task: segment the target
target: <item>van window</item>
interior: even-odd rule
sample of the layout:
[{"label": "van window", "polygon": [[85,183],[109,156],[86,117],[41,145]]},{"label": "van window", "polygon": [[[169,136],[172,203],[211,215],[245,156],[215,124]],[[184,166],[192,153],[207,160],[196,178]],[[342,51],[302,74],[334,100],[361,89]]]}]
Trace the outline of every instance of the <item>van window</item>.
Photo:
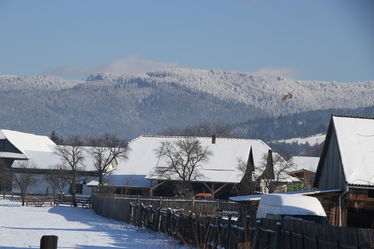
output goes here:
[{"label": "van window", "polygon": [[323,224],[328,224],[328,221],[326,217],[313,215],[284,215],[283,214],[282,219],[288,219],[304,221],[309,221],[314,223]]}]

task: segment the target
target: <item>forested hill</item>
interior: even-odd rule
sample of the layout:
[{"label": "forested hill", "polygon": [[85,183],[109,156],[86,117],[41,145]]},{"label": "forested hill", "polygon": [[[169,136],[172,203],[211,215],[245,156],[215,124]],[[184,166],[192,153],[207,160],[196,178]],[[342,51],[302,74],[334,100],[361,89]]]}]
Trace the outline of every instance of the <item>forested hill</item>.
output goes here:
[{"label": "forested hill", "polygon": [[[156,134],[170,127],[179,127],[197,124],[202,122],[219,123],[227,123],[234,126],[237,132],[245,136],[260,135],[270,139],[286,138],[291,135],[265,129],[264,122],[257,128],[251,123],[259,119],[270,121],[275,118],[315,111],[316,115],[321,111],[330,112],[331,109],[350,109],[354,115],[356,109],[371,106],[374,102],[374,82],[359,82],[345,83],[314,81],[305,81],[289,79],[279,76],[270,76],[238,72],[228,72],[217,70],[202,70],[181,68],[134,75],[117,75],[105,73],[90,75],[84,80],[71,81],[52,76],[0,76],[0,114],[1,128],[5,128],[45,134],[49,134],[51,130],[56,130],[62,134],[78,134],[111,132],[129,138],[142,134]],[[325,126],[325,119],[320,125]]]}]

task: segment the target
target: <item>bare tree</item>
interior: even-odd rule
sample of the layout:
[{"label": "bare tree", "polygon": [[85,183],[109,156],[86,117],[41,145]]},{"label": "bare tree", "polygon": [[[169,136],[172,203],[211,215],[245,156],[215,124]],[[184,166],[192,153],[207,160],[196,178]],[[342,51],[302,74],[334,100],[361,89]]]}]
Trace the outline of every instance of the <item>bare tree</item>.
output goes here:
[{"label": "bare tree", "polygon": [[114,135],[109,134],[105,134],[98,138],[88,138],[88,142],[91,146],[87,148],[87,152],[92,155],[94,161],[94,165],[97,170],[99,174],[99,184],[98,188],[100,192],[104,183],[104,177],[111,174],[113,170],[114,170],[119,159],[127,159],[127,154],[128,148],[125,141],[121,140],[121,139]]},{"label": "bare tree", "polygon": [[83,169],[84,153],[84,147],[82,147],[83,142],[79,137],[75,136],[69,138],[65,141],[67,145],[57,145],[55,151],[56,154],[61,158],[62,164],[69,172],[68,176],[68,180],[71,186],[72,202],[75,208],[77,206],[76,199],[77,185],[80,179],[80,173]]},{"label": "bare tree", "polygon": [[271,193],[274,192],[290,178],[290,177],[287,173],[293,169],[293,165],[292,162],[288,162],[282,158],[282,156],[269,150],[267,154],[266,152],[262,157],[261,164],[254,168],[253,158],[251,155],[251,150],[247,162],[243,161],[244,160],[238,157],[238,169],[243,172],[243,177],[241,181],[238,185],[239,192],[243,195],[252,194],[254,191],[256,186],[263,184],[267,192]]},{"label": "bare tree", "polygon": [[267,192],[272,193],[276,191],[279,187],[285,184],[290,177],[287,173],[294,168],[291,162],[288,162],[281,157],[280,155],[269,150],[269,152],[264,154],[261,162],[259,166],[255,171],[255,178],[262,182],[266,188]]},{"label": "bare tree", "polygon": [[199,172],[199,168],[203,163],[207,162],[209,158],[212,153],[207,148],[202,146],[199,140],[192,138],[183,138],[185,139],[180,139],[174,142],[165,141],[161,143],[160,147],[155,151],[159,158],[165,160],[165,165],[161,165],[156,168],[156,175],[160,176],[167,179],[180,181],[181,185],[181,194],[185,196],[187,194],[188,188],[192,180],[196,180],[200,176]]},{"label": "bare tree", "polygon": [[46,175],[45,176],[46,181],[51,185],[55,193],[56,188],[58,190],[60,194],[63,194],[64,192],[65,187],[68,186],[69,182],[70,174],[69,169],[64,165],[56,165],[50,168],[50,172]]},{"label": "bare tree", "polygon": [[29,170],[35,168],[33,164],[28,161],[20,161],[16,162],[14,167],[18,169],[22,169],[22,172],[13,173],[13,179],[19,188],[21,196],[22,206],[26,205],[25,204],[27,191],[29,187],[33,185],[37,182],[34,176]]}]

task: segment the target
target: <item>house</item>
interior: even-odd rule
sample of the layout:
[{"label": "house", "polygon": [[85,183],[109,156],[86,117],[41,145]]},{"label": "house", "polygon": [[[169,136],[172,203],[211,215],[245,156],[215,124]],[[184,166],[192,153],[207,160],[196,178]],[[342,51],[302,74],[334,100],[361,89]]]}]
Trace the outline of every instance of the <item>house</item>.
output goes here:
[{"label": "house", "polygon": [[[16,131],[2,129],[0,132],[0,160],[4,166],[10,169],[12,174],[22,175],[31,174],[35,180],[37,184],[31,184],[28,188],[28,192],[32,194],[50,194],[56,191],[46,180],[46,176],[53,171],[52,167],[61,163],[61,159],[55,152],[56,145],[49,137]],[[84,194],[90,194],[92,190],[83,185],[84,183],[97,178],[97,173],[92,160],[93,160],[85,150],[84,155],[85,159],[84,163],[85,167],[79,173],[82,179],[79,188],[79,193]],[[1,180],[0,191],[7,191],[20,192],[18,185],[10,177],[5,182]],[[25,162],[26,161],[29,163],[27,168],[23,167],[21,162]],[[65,193],[68,193],[70,186],[66,186]]]},{"label": "house", "polygon": [[330,223],[335,225],[346,226],[374,227],[374,219],[374,118],[343,116],[333,115],[330,121],[323,150],[319,161],[315,179],[314,186],[321,190],[328,190],[337,189],[341,191],[332,196],[328,196],[324,198],[326,211],[330,213]]},{"label": "house", "polygon": [[[252,160],[255,168],[266,163],[266,156],[272,149],[261,140],[255,139],[225,138],[218,138],[214,137],[192,137],[200,142],[202,147],[206,147],[211,153],[209,159],[198,168],[199,177],[192,181],[193,188],[195,193],[204,192],[210,193],[213,197],[222,196],[228,192],[234,191],[243,178],[243,171],[238,167],[239,161],[248,164],[249,157]],[[189,137],[177,136],[140,136],[130,141],[128,159],[118,164],[117,168],[112,175],[107,178],[107,187],[116,189],[116,193],[134,193],[135,190],[140,194],[156,194],[163,189],[163,192],[170,190],[170,182],[178,183],[178,178],[170,176],[167,177],[159,174],[157,169],[166,165],[165,159],[159,156],[156,152],[164,142],[168,142],[172,143]]]},{"label": "house", "polygon": [[294,156],[289,159],[289,164],[291,164],[293,169],[292,171],[288,172],[289,175],[294,177],[300,180],[302,184],[301,188],[304,190],[313,190],[313,185],[315,177],[315,174],[317,170],[319,159],[319,157],[298,156]]}]

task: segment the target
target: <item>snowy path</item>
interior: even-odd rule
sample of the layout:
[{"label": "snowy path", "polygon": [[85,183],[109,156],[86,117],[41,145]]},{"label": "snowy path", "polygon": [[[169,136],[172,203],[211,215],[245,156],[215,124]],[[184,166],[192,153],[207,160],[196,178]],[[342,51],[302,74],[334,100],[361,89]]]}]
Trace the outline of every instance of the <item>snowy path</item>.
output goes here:
[{"label": "snowy path", "polygon": [[19,202],[11,202],[7,200],[0,200],[0,249],[17,248],[39,248],[40,238],[44,235],[58,235],[58,248],[61,249],[79,248],[84,249],[113,249],[117,248],[152,249],[171,249],[182,248],[178,242],[160,233],[152,232],[141,230],[131,225],[98,216],[92,210],[86,209],[59,206],[45,207],[22,207]]}]

